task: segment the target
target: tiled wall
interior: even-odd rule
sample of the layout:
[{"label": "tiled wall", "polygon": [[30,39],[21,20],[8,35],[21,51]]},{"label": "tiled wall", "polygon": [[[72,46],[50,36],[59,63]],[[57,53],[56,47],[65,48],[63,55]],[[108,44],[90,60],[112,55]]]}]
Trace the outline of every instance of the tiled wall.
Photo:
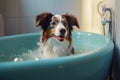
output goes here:
[{"label": "tiled wall", "polygon": [[61,13],[66,13],[66,12],[74,14],[79,20],[80,16],[80,0],[33,0],[35,1],[31,0],[4,0],[4,12],[5,16],[4,14],[5,23],[4,21],[5,25],[5,34],[8,35],[18,34],[23,33],[27,33],[32,32],[39,31],[39,28],[35,28],[33,24],[34,22],[35,15],[36,15],[40,13],[44,12],[48,11],[46,12]]},{"label": "tiled wall", "polygon": [[[91,6],[89,7],[88,5],[88,10],[90,10],[91,11],[86,13],[83,13],[83,15],[81,15],[82,11],[81,9],[85,9],[86,8],[82,8],[81,5],[85,5],[86,4],[81,4],[81,1],[86,1],[84,0],[33,0],[35,1],[31,0],[1,0],[4,5],[4,10],[2,12],[4,16],[4,23],[5,31],[5,35],[9,35],[25,33],[34,32],[39,31],[39,28],[35,28],[34,25],[33,26],[35,16],[40,13],[45,12],[61,13],[66,13],[66,12],[74,14],[78,19],[80,24],[80,30],[83,31],[99,33],[101,34],[102,27],[101,24],[101,18],[98,13],[97,10],[97,5],[100,0],[88,0],[91,2]],[[91,19],[89,24],[86,23],[88,17],[86,17],[86,15],[90,15],[90,12],[91,12]],[[81,20],[81,19],[84,19],[83,24]],[[103,0],[108,2],[110,1],[108,0]],[[89,4],[87,0],[86,0],[89,6]],[[86,25],[88,26],[84,26],[84,24]]]},{"label": "tiled wall", "polygon": [[[89,0],[89,2],[86,0],[33,0],[2,0],[4,4],[4,19],[5,35],[11,35],[16,34],[27,33],[39,31],[39,28],[35,28],[34,25],[33,26],[35,16],[40,13],[44,12],[48,11],[46,12],[61,13],[59,14],[67,13],[67,12],[72,14],[76,16],[78,18],[80,25],[80,30],[83,31],[99,33],[101,34],[102,33],[101,30],[102,30],[101,25],[101,18],[98,13],[97,10],[97,3],[102,0]],[[86,8],[88,9],[85,9],[84,5],[87,3]],[[91,18],[87,24],[88,18],[89,17]],[[87,11],[86,12],[85,14],[83,10]],[[86,2],[84,3],[82,4],[82,2]],[[83,7],[81,6],[83,5]]]}]

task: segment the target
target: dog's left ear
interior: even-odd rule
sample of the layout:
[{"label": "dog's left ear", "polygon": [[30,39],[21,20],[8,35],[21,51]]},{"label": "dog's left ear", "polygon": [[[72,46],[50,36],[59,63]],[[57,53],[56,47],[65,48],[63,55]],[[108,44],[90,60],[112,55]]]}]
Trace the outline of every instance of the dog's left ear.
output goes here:
[{"label": "dog's left ear", "polygon": [[79,29],[79,24],[77,18],[75,16],[67,14],[63,15],[65,16],[68,22],[71,26],[77,26]]},{"label": "dog's left ear", "polygon": [[36,26],[34,27],[41,26],[41,28],[45,31],[49,25],[51,18],[53,15],[52,13],[46,13],[48,12],[44,13],[43,13],[36,16],[34,24]]}]

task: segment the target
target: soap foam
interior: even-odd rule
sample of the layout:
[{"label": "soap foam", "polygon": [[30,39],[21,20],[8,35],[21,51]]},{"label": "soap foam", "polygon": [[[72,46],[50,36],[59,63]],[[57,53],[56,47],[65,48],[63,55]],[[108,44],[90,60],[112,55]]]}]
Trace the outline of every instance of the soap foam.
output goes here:
[{"label": "soap foam", "polygon": [[[25,53],[23,53],[17,57],[16,57],[12,60],[15,62],[22,61],[35,60],[36,61],[45,59],[44,58],[44,57],[41,52],[40,48],[39,48],[35,50],[29,50]],[[75,49],[75,54],[74,55],[85,54],[86,54],[96,51],[96,50],[89,51],[87,50],[83,50],[85,51],[81,50],[78,51],[78,49]],[[73,55],[69,55],[72,56],[73,56]]]},{"label": "soap foam", "polygon": [[36,50],[29,50],[25,53],[23,53],[17,57],[15,57],[13,61],[16,62],[20,61],[33,60],[37,61],[42,59],[42,54],[40,50],[38,49]]}]

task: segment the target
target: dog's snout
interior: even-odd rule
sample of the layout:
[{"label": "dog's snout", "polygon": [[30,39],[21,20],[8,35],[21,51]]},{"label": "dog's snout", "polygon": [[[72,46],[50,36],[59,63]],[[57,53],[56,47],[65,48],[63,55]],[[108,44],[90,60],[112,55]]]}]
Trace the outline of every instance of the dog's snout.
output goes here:
[{"label": "dog's snout", "polygon": [[60,30],[61,34],[65,34],[66,30],[64,29],[62,29]]}]

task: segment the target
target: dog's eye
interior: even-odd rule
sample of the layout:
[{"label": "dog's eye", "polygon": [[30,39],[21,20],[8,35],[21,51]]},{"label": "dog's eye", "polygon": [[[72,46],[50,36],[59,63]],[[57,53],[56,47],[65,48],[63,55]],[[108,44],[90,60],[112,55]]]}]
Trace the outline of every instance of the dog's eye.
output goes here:
[{"label": "dog's eye", "polygon": [[64,24],[62,25],[67,26],[67,23],[65,22],[62,23]]},{"label": "dog's eye", "polygon": [[50,29],[53,29],[57,23],[56,22],[52,22],[51,24],[50,22]]},{"label": "dog's eye", "polygon": [[52,29],[55,27],[55,23],[53,22],[51,23],[49,28]]},{"label": "dog's eye", "polygon": [[52,22],[51,25],[56,25],[56,22]]},{"label": "dog's eye", "polygon": [[50,29],[53,29],[54,27],[55,26],[50,26]]}]

